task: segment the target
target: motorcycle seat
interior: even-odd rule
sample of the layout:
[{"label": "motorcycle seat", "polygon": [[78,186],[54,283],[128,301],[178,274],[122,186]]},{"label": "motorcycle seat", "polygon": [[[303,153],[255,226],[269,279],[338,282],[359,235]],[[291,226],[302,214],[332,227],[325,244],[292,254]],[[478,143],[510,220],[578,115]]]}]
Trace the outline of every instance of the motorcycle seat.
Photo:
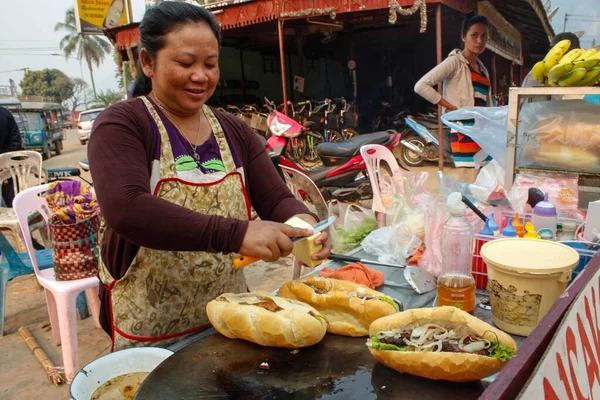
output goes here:
[{"label": "motorcycle seat", "polygon": [[313,129],[317,130],[318,128],[318,126],[316,122],[312,121],[305,121],[303,124],[303,126],[309,129]]},{"label": "motorcycle seat", "polygon": [[382,131],[373,133],[355,136],[348,140],[337,142],[320,143],[317,148],[318,153],[323,156],[338,157],[351,157],[359,153],[361,147],[368,144],[382,144],[389,140],[391,134],[387,131]]},{"label": "motorcycle seat", "polygon": [[81,172],[79,168],[73,167],[59,167],[57,168],[47,168],[46,173],[49,178],[74,177],[80,176]]},{"label": "motorcycle seat", "polygon": [[315,169],[309,172],[309,176],[312,181],[315,182],[319,182],[325,179],[328,173],[334,169],[336,167],[326,167],[322,166],[320,167]]}]

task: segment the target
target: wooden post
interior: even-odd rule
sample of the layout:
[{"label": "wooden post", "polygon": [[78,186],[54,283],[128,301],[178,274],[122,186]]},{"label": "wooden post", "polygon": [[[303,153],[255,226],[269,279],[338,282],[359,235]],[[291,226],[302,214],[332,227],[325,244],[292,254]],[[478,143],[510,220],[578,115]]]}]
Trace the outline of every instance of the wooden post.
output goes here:
[{"label": "wooden post", "polygon": [[[442,4],[438,3],[436,10],[436,40],[437,62],[438,66],[443,60],[442,57],[442,9],[441,11]],[[438,129],[439,151],[439,162],[438,167],[439,171],[443,171],[444,165],[444,148],[443,125],[441,120],[442,112],[442,106],[438,104]],[[438,83],[438,92],[441,93],[443,92],[443,88],[442,83]]]},{"label": "wooden post", "polygon": [[280,62],[281,78],[282,86],[283,102],[284,106],[283,111],[285,115],[288,115],[287,106],[287,87],[285,66],[284,49],[283,26],[283,22],[279,17],[278,22],[278,27],[279,49]]}]

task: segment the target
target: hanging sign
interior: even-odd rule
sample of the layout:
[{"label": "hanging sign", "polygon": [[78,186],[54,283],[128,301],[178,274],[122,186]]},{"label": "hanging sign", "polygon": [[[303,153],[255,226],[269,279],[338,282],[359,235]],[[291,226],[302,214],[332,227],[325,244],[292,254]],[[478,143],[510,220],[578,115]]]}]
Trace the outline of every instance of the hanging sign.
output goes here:
[{"label": "hanging sign", "polygon": [[486,17],[489,22],[488,32],[489,38],[487,48],[499,55],[522,66],[522,50],[521,52],[522,38],[520,32],[515,28],[496,10],[492,4],[487,1],[478,2],[478,14]]},{"label": "hanging sign", "polygon": [[109,29],[130,23],[131,10],[131,5],[129,0],[75,0],[75,7],[74,7],[77,32],[85,34],[93,34],[102,35],[104,29]]},{"label": "hanging sign", "polygon": [[550,400],[569,399],[600,399],[600,268],[577,297],[563,319],[542,359],[530,379],[520,394],[519,399],[546,399]]}]

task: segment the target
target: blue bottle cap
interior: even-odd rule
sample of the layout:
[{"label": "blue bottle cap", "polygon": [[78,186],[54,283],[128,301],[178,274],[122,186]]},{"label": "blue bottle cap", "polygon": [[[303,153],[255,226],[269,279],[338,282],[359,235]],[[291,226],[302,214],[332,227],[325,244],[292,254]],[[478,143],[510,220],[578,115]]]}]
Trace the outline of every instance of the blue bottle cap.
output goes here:
[{"label": "blue bottle cap", "polygon": [[488,219],[489,227],[492,231],[493,232],[494,232],[498,231],[499,227],[494,218],[494,213],[492,213],[490,218]]},{"label": "blue bottle cap", "polygon": [[484,227],[479,233],[482,235],[494,236],[494,232],[496,232],[490,228],[490,220],[489,218],[486,222]]},{"label": "blue bottle cap", "polygon": [[517,236],[517,232],[513,226],[512,225],[513,218],[509,218],[507,226],[503,229],[502,234],[503,236],[510,237],[515,237]]}]

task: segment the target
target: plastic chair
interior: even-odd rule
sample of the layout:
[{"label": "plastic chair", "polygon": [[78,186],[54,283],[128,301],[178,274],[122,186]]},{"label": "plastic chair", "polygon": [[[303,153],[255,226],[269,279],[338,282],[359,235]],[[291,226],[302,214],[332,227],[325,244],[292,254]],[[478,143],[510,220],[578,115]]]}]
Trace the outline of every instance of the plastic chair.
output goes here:
[{"label": "plastic chair", "polygon": [[[322,220],[328,218],[329,212],[326,202],[319,189],[313,181],[306,175],[298,171],[288,167],[280,166],[285,180],[288,187],[297,199],[302,202]],[[310,201],[306,201],[305,194],[309,197]]]},{"label": "plastic chair", "polygon": [[71,381],[79,369],[77,334],[76,307],[76,299],[79,293],[85,291],[88,303],[90,306],[96,327],[100,329],[99,318],[100,305],[98,295],[99,279],[94,277],[68,281],[56,281],[53,269],[40,270],[37,262],[28,224],[28,216],[32,213],[37,211],[47,223],[50,214],[43,194],[49,189],[49,185],[41,185],[21,191],[14,199],[13,206],[19,222],[30,258],[38,281],[44,288],[52,332],[52,338],[55,345],[61,344],[66,381]]},{"label": "plastic chair", "polygon": [[[306,175],[298,171],[288,167],[280,166],[287,185],[298,201],[303,202],[310,210],[315,212],[319,219],[323,220],[329,217],[329,211],[325,200],[316,184]],[[302,267],[295,263],[292,273],[292,279],[298,279],[302,274]],[[308,202],[303,194],[307,195],[310,200]]]},{"label": "plastic chair", "polygon": [[[12,178],[12,182],[15,195],[21,191],[34,186],[42,184],[42,156],[38,152],[32,151],[15,151],[2,154],[0,154],[0,175],[2,180]],[[17,218],[13,209],[8,207],[0,207],[0,229],[10,229],[15,242],[17,252],[26,252],[26,247],[21,232]]]},{"label": "plastic chair", "polygon": [[[0,336],[4,335],[5,306],[6,302],[6,290],[8,282],[15,277],[27,274],[32,274],[34,270],[28,253],[17,253],[8,241],[4,235],[0,231],[0,251],[2,255],[2,260],[0,263]],[[35,251],[35,255],[38,265],[41,270],[53,267],[52,252],[48,249]]]},{"label": "plastic chair", "polygon": [[[360,150],[362,156],[367,166],[367,170],[372,188],[373,192],[373,200],[372,209],[375,214],[380,227],[385,225],[385,214],[387,209],[386,205],[390,206],[389,202],[393,194],[393,182],[392,177],[401,170],[395,157],[391,151],[385,147],[380,145],[363,145]],[[383,160],[389,167],[387,171],[380,165]]]}]

